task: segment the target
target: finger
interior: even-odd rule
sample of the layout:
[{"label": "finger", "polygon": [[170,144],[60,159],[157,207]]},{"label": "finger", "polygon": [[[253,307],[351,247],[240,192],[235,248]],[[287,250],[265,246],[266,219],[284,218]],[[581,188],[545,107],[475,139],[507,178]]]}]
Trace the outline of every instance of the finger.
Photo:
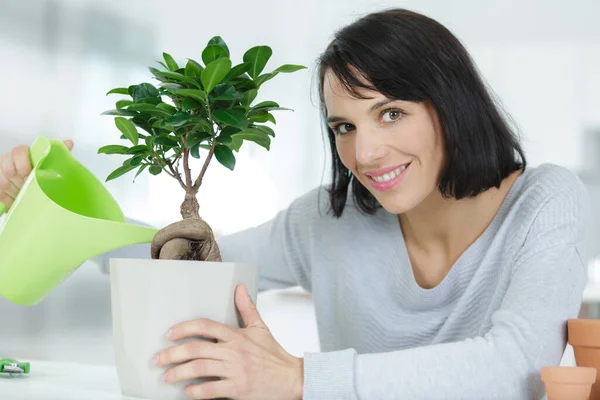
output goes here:
[{"label": "finger", "polygon": [[29,154],[29,149],[26,145],[22,145],[13,149],[12,153],[12,157],[14,165],[16,169],[16,173],[17,177],[21,179],[22,183],[26,179],[31,172],[32,168],[30,159]]},{"label": "finger", "polygon": [[189,398],[197,400],[224,398],[232,398],[237,397],[234,385],[232,381],[228,379],[224,380],[221,380],[205,382],[200,384],[196,384],[188,385],[185,389],[185,393]]},{"label": "finger", "polygon": [[23,184],[18,185],[19,182],[17,174],[17,169],[14,162],[11,152],[2,154],[2,175],[13,185],[12,192],[8,192],[14,198],[19,191],[19,189]]},{"label": "finger", "polygon": [[228,369],[225,362],[216,360],[205,359],[197,359],[168,369],[163,375],[163,381],[170,383],[179,382],[196,378],[218,377],[221,378],[227,377],[227,371]]},{"label": "finger", "polygon": [[190,337],[196,337],[200,336],[206,338],[215,339],[219,341],[230,341],[235,337],[236,333],[233,328],[209,319],[196,319],[194,320],[186,321],[173,326],[167,334],[167,339],[174,341]]},{"label": "finger", "polygon": [[74,142],[71,140],[65,140],[63,141],[69,150],[72,150],[74,146]]},{"label": "finger", "polygon": [[266,327],[252,299],[248,293],[247,289],[245,285],[237,285],[235,293],[235,299],[237,308],[241,315],[243,320],[246,327],[259,327],[263,328]]},{"label": "finger", "polygon": [[0,172],[0,193],[8,197],[10,197],[10,199],[14,201],[14,200],[17,196],[19,190],[16,187],[5,175]]},{"label": "finger", "polygon": [[207,359],[222,360],[226,359],[231,350],[212,342],[198,340],[177,345],[163,350],[157,353],[154,359],[155,364],[160,366],[179,363],[199,358]]},{"label": "finger", "polygon": [[1,191],[3,190],[0,190],[0,202],[6,205],[7,208],[10,208],[12,205],[14,201],[14,199],[10,197],[6,194]]}]

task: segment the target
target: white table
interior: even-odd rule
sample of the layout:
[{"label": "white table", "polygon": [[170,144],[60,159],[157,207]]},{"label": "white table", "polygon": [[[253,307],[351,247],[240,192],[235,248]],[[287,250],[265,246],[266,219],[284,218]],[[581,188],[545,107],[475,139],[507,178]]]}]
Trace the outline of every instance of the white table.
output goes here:
[{"label": "white table", "polygon": [[26,360],[32,363],[30,374],[11,376],[0,376],[0,399],[21,400],[125,400],[134,400],[134,398],[121,395],[115,367],[109,366],[99,366],[73,363],[33,360]]}]

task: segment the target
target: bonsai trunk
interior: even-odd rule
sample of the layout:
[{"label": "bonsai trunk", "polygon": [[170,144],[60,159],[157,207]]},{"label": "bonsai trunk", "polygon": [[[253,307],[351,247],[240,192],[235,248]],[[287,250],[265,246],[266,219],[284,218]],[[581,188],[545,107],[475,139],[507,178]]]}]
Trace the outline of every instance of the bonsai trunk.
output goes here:
[{"label": "bonsai trunk", "polygon": [[183,220],[177,222],[167,226],[158,232],[153,241],[151,247],[151,254],[154,259],[189,260],[204,261],[221,261],[221,255],[212,230],[208,224],[199,216],[199,205],[195,193],[191,192],[187,192],[180,209]]}]

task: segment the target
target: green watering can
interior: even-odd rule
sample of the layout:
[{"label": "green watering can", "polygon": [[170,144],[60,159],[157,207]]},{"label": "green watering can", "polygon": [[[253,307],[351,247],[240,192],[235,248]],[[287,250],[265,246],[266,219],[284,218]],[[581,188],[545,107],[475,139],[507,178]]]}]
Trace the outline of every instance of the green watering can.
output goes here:
[{"label": "green watering can", "polygon": [[30,149],[30,154],[33,170],[6,216],[1,218],[8,208],[0,202],[0,296],[20,305],[35,305],[67,278],[86,260],[106,252],[131,245],[151,242],[158,229],[127,224],[122,211],[115,200],[105,187],[92,173],[76,160],[62,141],[38,137]]}]

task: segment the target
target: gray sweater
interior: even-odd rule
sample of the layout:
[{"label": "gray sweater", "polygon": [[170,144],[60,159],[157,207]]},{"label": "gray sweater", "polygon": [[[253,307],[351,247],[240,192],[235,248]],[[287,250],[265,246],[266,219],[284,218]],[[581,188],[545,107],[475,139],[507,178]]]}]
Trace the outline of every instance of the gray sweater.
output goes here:
[{"label": "gray sweater", "polygon": [[372,216],[363,214],[350,202],[339,220],[327,214],[327,194],[319,188],[299,198],[273,219],[259,226],[219,239],[223,260],[258,263],[261,268],[261,290],[299,285],[313,293],[322,353],[305,353],[304,398],[324,400],[347,399],[503,399],[539,399],[545,393],[538,373],[543,365],[559,365],[566,343],[566,319],[577,317],[586,280],[589,199],[583,185],[573,173],[552,164],[528,169],[517,179],[489,227],[461,256],[441,283],[433,289],[423,289],[415,281],[397,217],[382,209]]}]

